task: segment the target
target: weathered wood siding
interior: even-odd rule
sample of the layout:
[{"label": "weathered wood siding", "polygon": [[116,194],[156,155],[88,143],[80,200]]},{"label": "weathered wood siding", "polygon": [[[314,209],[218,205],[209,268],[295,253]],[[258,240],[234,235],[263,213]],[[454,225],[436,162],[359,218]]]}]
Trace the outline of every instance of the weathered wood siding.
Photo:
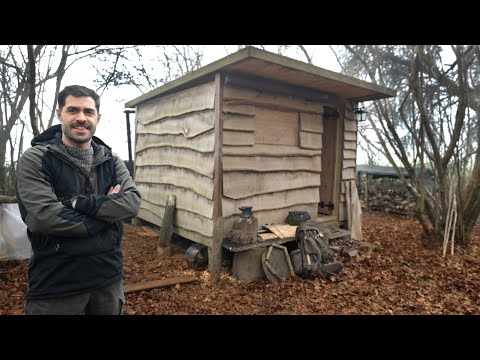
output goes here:
[{"label": "weathered wood siding", "polygon": [[214,92],[215,88],[213,82],[205,84],[156,99],[150,100],[138,106],[136,112],[136,121],[144,125],[160,120],[166,117],[175,117],[194,112],[214,108]]},{"label": "weathered wood siding", "polygon": [[299,135],[300,139],[300,147],[307,149],[322,150],[323,119],[322,114],[315,114],[300,112],[300,131]]},{"label": "weathered wood siding", "polygon": [[[222,112],[220,116],[221,132],[220,140],[221,202],[218,207],[224,220],[224,231],[226,236],[239,215],[241,206],[252,206],[260,225],[284,222],[289,211],[307,210],[313,217],[317,216],[322,167],[321,158],[322,154],[323,114],[325,104],[305,99],[242,88],[226,86],[223,90]],[[177,234],[208,246],[212,245],[215,206],[214,181],[215,167],[214,157],[215,145],[215,83],[209,83],[140,104],[137,109],[136,160],[135,178],[143,197],[138,217],[161,227],[168,195],[176,195],[176,208],[174,220],[174,230]],[[342,140],[341,184],[337,188],[341,189],[339,213],[340,220],[346,219],[344,182],[355,178],[356,143],[356,123],[353,119],[352,109],[347,107],[343,118],[345,131]]]},{"label": "weathered wood siding", "polygon": [[357,143],[357,123],[354,118],[353,110],[349,102],[346,102],[344,114],[344,129],[343,144],[342,148],[343,152],[342,157],[341,185],[340,192],[339,221],[347,221],[347,216],[346,199],[345,192],[346,190],[345,183],[356,178],[356,171],[355,173],[356,165]]},{"label": "weathered wood siding", "polygon": [[160,98],[151,100],[138,106],[136,114],[136,181],[143,198],[138,217],[161,227],[168,195],[176,195],[176,208],[174,218],[174,231],[179,235],[211,247],[211,239],[213,235],[213,185],[214,163],[213,159],[214,145],[214,82],[202,85]]},{"label": "weathered wood siding", "polygon": [[314,218],[317,214],[320,181],[323,122],[322,116],[324,104],[294,97],[258,91],[251,89],[225,86],[224,90],[223,137],[222,157],[223,171],[223,188],[222,209],[225,220],[224,227],[227,234],[241,212],[238,208],[242,206],[252,206],[254,215],[259,219],[259,225],[271,223],[284,223],[289,211],[307,210]]}]

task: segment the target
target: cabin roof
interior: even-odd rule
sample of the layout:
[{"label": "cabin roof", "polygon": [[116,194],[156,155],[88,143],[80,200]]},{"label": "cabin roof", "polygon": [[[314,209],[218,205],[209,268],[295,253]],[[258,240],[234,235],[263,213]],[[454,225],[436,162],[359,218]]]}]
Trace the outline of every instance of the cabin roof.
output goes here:
[{"label": "cabin roof", "polygon": [[[398,174],[395,168],[387,166],[365,165],[357,165],[357,173],[364,173],[369,175],[373,178],[399,178]],[[410,176],[408,172],[405,168],[399,167],[399,170],[405,178],[409,178]],[[429,169],[424,169],[424,174],[426,178],[434,176],[434,173]],[[417,168],[416,167],[415,171],[417,175],[421,173],[421,169]]]},{"label": "cabin roof", "polygon": [[353,101],[370,101],[395,96],[395,90],[373,84],[356,78],[322,68],[287,57],[249,46],[183,76],[127,102],[124,107],[130,108],[152,99],[208,82],[213,81],[216,73],[220,71],[228,73],[230,72],[238,74],[266,79],[321,92],[327,92],[341,98]]}]

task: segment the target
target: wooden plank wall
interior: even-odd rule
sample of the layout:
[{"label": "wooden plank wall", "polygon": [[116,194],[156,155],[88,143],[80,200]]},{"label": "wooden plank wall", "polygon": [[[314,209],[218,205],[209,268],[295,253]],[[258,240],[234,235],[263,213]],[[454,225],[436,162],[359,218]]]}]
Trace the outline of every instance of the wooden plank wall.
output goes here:
[{"label": "wooden plank wall", "polygon": [[[324,104],[303,99],[242,88],[227,86],[224,90],[222,120],[222,144],[223,192],[221,205],[226,235],[240,214],[239,206],[252,206],[260,225],[271,223],[283,223],[289,211],[307,210],[314,218],[317,214],[320,184]],[[212,82],[138,105],[136,119],[136,157],[135,178],[143,197],[138,217],[161,227],[168,195],[176,195],[177,202],[174,223],[175,233],[207,246],[212,246],[213,226],[215,120],[214,105],[215,86]],[[356,126],[351,107],[345,108],[341,181],[341,203],[339,209],[340,220],[346,220],[344,182],[355,178],[356,141]]]},{"label": "wooden plank wall", "polygon": [[176,195],[176,208],[174,220],[174,231],[179,235],[211,247],[213,227],[214,123],[214,83],[212,82],[157,99],[151,100],[138,106],[136,116],[137,125],[136,130],[135,178],[142,196],[138,217],[161,227],[168,195]]},{"label": "wooden plank wall", "polygon": [[271,223],[284,223],[289,211],[306,210],[315,218],[318,206],[321,166],[321,141],[323,129],[323,110],[324,104],[303,99],[238,87],[226,86],[224,90],[223,139],[223,192],[222,205],[225,233],[229,231],[241,212],[238,208],[242,206],[253,206],[253,212],[260,225]]},{"label": "wooden plank wall", "polygon": [[356,178],[356,164],[357,142],[357,123],[354,118],[353,110],[350,103],[346,101],[345,105],[344,120],[344,129],[342,161],[341,184],[340,202],[339,211],[339,221],[347,221],[347,216],[346,199],[345,192],[346,190],[345,183]]}]

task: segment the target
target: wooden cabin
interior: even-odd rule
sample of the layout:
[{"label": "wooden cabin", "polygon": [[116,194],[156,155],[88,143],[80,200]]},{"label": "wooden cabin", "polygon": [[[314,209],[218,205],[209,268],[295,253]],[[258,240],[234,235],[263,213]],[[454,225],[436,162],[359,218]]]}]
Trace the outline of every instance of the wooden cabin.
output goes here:
[{"label": "wooden cabin", "polygon": [[162,86],[126,103],[126,108],[136,108],[135,180],[143,197],[138,218],[161,227],[168,195],[176,195],[174,233],[209,247],[209,269],[213,276],[219,276],[222,242],[241,212],[239,206],[252,206],[259,225],[284,223],[289,211],[308,211],[316,221],[347,221],[346,184],[355,180],[356,172],[357,126],[352,110],[358,102],[395,96],[394,91],[299,61],[252,47],[247,47]]}]

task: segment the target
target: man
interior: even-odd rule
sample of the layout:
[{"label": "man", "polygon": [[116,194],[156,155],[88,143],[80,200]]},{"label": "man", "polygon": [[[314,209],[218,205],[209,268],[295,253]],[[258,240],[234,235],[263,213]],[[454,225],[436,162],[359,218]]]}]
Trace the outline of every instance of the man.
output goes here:
[{"label": "man", "polygon": [[132,218],[138,213],[141,196],[124,163],[105,143],[93,135],[100,120],[100,98],[93,90],[79,85],[66,86],[59,94],[57,116],[61,124],[53,126],[31,140],[32,147],[26,150],[18,163],[16,185],[17,199],[22,218],[26,225],[33,253],[29,263],[28,277],[29,287],[26,298],[25,314],[123,314],[124,295],[122,285],[123,275],[121,241],[123,230],[122,220]]}]

